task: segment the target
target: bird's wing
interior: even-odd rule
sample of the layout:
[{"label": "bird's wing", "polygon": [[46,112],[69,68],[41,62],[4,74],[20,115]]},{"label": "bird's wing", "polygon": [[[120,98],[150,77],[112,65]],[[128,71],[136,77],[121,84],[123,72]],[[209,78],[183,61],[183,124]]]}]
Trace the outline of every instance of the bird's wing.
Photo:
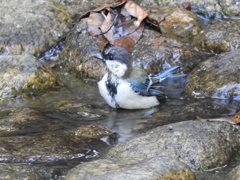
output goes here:
[{"label": "bird's wing", "polygon": [[168,76],[174,73],[177,69],[181,68],[181,65],[175,65],[177,66],[170,67],[170,68],[160,72],[161,73],[159,73],[155,75],[154,76],[154,77],[159,79],[158,82],[160,82],[167,78]]},{"label": "bird's wing", "polygon": [[140,94],[143,95],[149,95],[149,86],[150,80],[148,79],[147,78],[145,82],[140,81],[142,80],[136,79],[128,79],[128,83],[129,82],[131,87],[135,92]]},{"label": "bird's wing", "polygon": [[158,90],[151,88],[152,84],[153,84],[152,77],[152,76],[148,74],[143,70],[139,68],[134,68],[130,77],[127,81],[129,82],[131,87],[135,92],[140,94],[144,96],[163,96],[164,94],[164,93]]}]

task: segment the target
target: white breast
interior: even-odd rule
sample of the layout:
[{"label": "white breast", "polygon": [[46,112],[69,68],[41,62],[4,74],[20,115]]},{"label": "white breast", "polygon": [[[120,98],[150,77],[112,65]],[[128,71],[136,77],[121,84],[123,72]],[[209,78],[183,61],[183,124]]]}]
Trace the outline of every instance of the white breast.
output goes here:
[{"label": "white breast", "polygon": [[144,109],[159,105],[159,102],[155,96],[143,96],[133,91],[128,82],[124,80],[120,80],[117,90],[118,93],[117,94],[115,98],[118,104],[121,108],[128,109]]},{"label": "white breast", "polygon": [[106,74],[98,84],[99,90],[101,95],[111,107],[116,108],[118,107],[116,106],[126,109],[144,109],[159,105],[159,102],[155,96],[142,96],[135,92],[134,92],[130,86],[130,82],[129,84],[126,80],[118,79],[117,93],[113,99],[111,95],[110,95],[106,87],[106,83],[108,75]]},{"label": "white breast", "polygon": [[124,76],[125,72],[126,72],[127,68],[126,64],[121,63],[117,61],[106,61],[106,64],[108,68],[115,76],[120,77]]}]

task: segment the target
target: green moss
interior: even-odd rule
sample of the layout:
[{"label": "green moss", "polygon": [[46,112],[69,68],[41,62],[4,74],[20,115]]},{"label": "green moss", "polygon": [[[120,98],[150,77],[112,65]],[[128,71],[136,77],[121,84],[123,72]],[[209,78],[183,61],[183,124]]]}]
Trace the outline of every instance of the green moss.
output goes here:
[{"label": "green moss", "polygon": [[58,21],[62,22],[64,21],[70,24],[73,23],[73,18],[69,12],[67,11],[66,6],[62,5],[64,4],[57,3],[53,3],[53,4],[55,7],[56,8],[52,9],[52,11],[56,17],[57,17]]}]

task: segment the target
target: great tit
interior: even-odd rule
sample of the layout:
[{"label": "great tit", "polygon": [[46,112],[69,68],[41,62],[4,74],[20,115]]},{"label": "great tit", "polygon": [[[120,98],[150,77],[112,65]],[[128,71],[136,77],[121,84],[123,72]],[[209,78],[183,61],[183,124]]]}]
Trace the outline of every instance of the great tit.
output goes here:
[{"label": "great tit", "polygon": [[104,62],[106,66],[107,72],[103,77],[98,83],[98,87],[101,95],[111,107],[115,108],[132,109],[143,109],[150,108],[156,106],[160,104],[159,99],[165,98],[164,93],[158,90],[153,88],[153,85],[162,81],[168,76],[175,72],[175,71],[181,67],[180,65],[174,66],[170,68],[155,75],[148,74],[146,71],[141,68],[133,66],[133,60],[132,56],[126,49],[122,47],[113,46],[108,48],[101,53],[96,53],[93,55]]}]

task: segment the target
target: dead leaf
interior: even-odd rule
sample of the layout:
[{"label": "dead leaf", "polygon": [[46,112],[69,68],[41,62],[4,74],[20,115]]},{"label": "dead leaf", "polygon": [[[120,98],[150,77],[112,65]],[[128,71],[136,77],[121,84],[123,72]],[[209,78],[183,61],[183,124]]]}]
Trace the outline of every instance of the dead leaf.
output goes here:
[{"label": "dead leaf", "polygon": [[240,111],[233,117],[232,121],[237,122],[235,123],[240,123]]},{"label": "dead leaf", "polygon": [[208,119],[204,119],[198,116],[197,115],[197,119],[200,120],[205,120],[213,122],[226,122],[232,124],[237,124],[237,123],[231,120],[232,119],[222,118],[216,118]]},{"label": "dead leaf", "polygon": [[104,35],[105,34],[110,30],[110,29],[113,25],[114,21],[114,16],[117,16],[115,15],[111,12],[110,11],[107,15],[106,17],[105,15],[105,19],[102,24],[100,28],[100,29]]},{"label": "dead leaf", "polygon": [[137,21],[134,22],[134,24],[137,28],[143,20],[144,19],[148,16],[147,12],[145,11],[140,7],[132,1],[128,1],[125,5],[124,7],[129,13],[131,15],[136,18],[137,18]]},{"label": "dead leaf", "polygon": [[96,43],[98,46],[101,52],[102,51],[103,51],[105,47],[108,43],[108,40],[102,35],[98,36],[92,38],[96,41]]},{"label": "dead leaf", "polygon": [[[140,39],[144,27],[143,23],[141,23],[143,19],[147,17],[147,13],[140,7],[131,1],[123,0],[119,0],[115,2],[110,4],[105,4],[98,8],[96,8],[87,12],[80,17],[80,20],[85,17],[88,17],[87,21],[88,25],[88,30],[90,34],[96,42],[102,52],[106,44],[110,43],[116,46],[124,47],[129,51],[132,46]],[[120,11],[115,8],[122,8]],[[121,7],[124,3],[125,7]]]},{"label": "dead leaf", "polygon": [[100,13],[93,12],[91,13],[90,14],[87,20],[88,29],[89,33],[93,36],[97,35],[101,35],[102,33],[100,28],[105,19],[104,18]]},{"label": "dead leaf", "polygon": [[103,51],[105,46],[108,44],[108,40],[102,35],[102,31],[101,31],[100,27],[104,21],[105,20],[103,16],[99,13],[98,13],[92,12],[94,13],[91,13],[87,20],[88,28],[88,32],[89,30],[90,35],[92,35],[94,40],[95,40],[101,51]]},{"label": "dead leaf", "polygon": [[142,32],[144,28],[144,26],[142,22],[141,24],[137,30],[125,36],[115,39],[112,44],[116,46],[124,47],[126,49],[130,52],[131,52],[130,48],[136,44],[136,43],[140,38],[142,34]]},{"label": "dead leaf", "polygon": [[117,46],[125,47],[129,52],[131,47],[135,45],[140,38],[145,24],[141,22],[147,17],[147,13],[142,8],[137,5],[132,1],[123,0],[119,0],[115,2],[110,4],[105,4],[102,6],[89,11],[80,17],[80,19],[84,17],[88,16],[87,22],[88,24],[88,30],[91,36],[92,36],[100,48],[101,52],[108,43]]}]

